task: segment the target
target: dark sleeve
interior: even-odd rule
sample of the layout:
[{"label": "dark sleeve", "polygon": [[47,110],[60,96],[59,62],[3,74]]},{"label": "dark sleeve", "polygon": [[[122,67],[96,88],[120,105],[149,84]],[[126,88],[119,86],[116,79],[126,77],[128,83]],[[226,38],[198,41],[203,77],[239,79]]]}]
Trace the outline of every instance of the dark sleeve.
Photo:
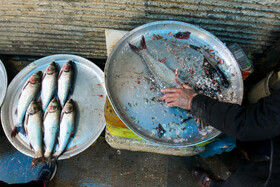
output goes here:
[{"label": "dark sleeve", "polygon": [[218,101],[203,95],[197,95],[193,98],[191,106],[191,110],[192,114],[221,131],[238,139],[242,141],[254,141],[268,139],[280,135],[280,90],[277,92],[269,96],[258,101],[258,103],[247,107],[236,104],[232,104]]}]

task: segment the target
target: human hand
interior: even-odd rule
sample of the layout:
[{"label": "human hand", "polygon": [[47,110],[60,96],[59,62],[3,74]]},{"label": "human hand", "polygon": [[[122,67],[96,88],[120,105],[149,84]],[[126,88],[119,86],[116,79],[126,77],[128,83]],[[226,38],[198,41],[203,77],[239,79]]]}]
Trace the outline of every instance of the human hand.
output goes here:
[{"label": "human hand", "polygon": [[166,102],[168,107],[179,107],[188,110],[192,109],[191,108],[191,102],[194,96],[197,95],[197,94],[193,88],[187,85],[183,85],[183,88],[166,88],[161,90],[162,93],[167,93],[163,96],[162,96],[161,100]]}]

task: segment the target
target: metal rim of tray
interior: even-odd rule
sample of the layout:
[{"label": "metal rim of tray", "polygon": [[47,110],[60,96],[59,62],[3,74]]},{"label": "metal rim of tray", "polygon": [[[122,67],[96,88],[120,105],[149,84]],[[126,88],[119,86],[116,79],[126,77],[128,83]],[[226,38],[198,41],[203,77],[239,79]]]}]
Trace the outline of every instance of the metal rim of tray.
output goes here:
[{"label": "metal rim of tray", "polygon": [[127,33],[121,38],[115,46],[107,59],[105,66],[104,75],[105,73],[105,84],[108,98],[111,104],[117,115],[126,126],[137,135],[142,138],[152,143],[157,144],[163,146],[170,146],[185,147],[198,145],[210,140],[221,134],[220,130],[210,138],[206,139],[203,140],[197,143],[189,144],[185,144],[181,145],[177,144],[173,145],[168,143],[155,140],[149,137],[144,135],[135,127],[129,124],[129,122],[125,117],[125,116],[119,113],[118,108],[115,102],[112,98],[112,94],[109,87],[108,86],[108,73],[110,66],[110,62],[112,63],[113,60],[112,57],[122,43],[131,35],[147,27],[159,24],[179,24],[193,28],[201,31],[206,35],[215,40],[225,51],[230,59],[236,63],[232,65],[234,65],[237,71],[237,75],[241,81],[239,81],[240,90],[242,90],[242,94],[237,98],[237,102],[235,103],[241,104],[241,103],[243,99],[243,91],[244,89],[242,79],[241,72],[236,61],[234,57],[230,51],[225,45],[225,44],[212,34],[204,29],[194,25],[188,23],[177,21],[158,21],[154,22],[148,23],[138,27]]},{"label": "metal rim of tray", "polygon": [[0,79],[1,81],[0,84],[4,84],[2,85],[3,89],[2,91],[1,89],[0,98],[0,108],[2,105],[3,101],[4,101],[7,90],[8,79],[7,78],[7,73],[4,65],[0,59],[0,71],[1,77],[0,77],[1,79],[2,76],[3,80]]},{"label": "metal rim of tray", "polygon": [[[50,63],[50,61],[55,61],[55,59],[62,60],[72,60],[80,62],[96,74],[98,80],[101,80],[99,86],[100,84],[100,90],[104,92],[104,96],[107,95],[104,83],[104,74],[102,70],[96,65],[92,62],[82,57],[74,55],[66,54],[59,54],[55,55],[52,55],[38,59],[27,66],[17,74],[9,85],[7,92],[7,95],[4,101],[3,105],[1,109],[1,116],[2,126],[4,130],[6,136],[13,146],[19,151],[28,156],[33,157],[34,151],[29,148],[29,146],[25,146],[26,142],[22,142],[23,140],[17,136],[12,138],[10,134],[11,129],[10,129],[12,121],[12,116],[10,115],[12,111],[12,107],[10,103],[11,95],[13,89],[16,85],[17,80],[22,79],[20,78],[27,75],[27,73],[33,71],[41,66],[45,65]],[[100,109],[101,114],[97,116],[101,116],[101,119],[95,122],[98,123],[98,128],[93,132],[91,132],[90,137],[82,143],[70,150],[66,150],[59,158],[58,160],[67,159],[80,153],[87,149],[91,145],[95,142],[100,135],[104,129],[106,125],[104,115],[104,108]],[[105,103],[105,97],[102,96],[102,107]],[[22,81],[24,80],[19,80]]]}]

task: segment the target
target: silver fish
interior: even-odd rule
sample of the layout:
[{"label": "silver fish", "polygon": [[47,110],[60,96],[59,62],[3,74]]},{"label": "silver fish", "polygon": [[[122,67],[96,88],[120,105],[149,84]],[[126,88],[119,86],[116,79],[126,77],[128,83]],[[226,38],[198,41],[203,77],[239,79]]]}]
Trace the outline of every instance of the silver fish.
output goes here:
[{"label": "silver fish", "polygon": [[55,97],[49,104],[44,114],[44,119],[43,123],[44,127],[44,137],[45,151],[44,156],[50,165],[51,163],[51,157],[53,150],[55,144],[57,139],[57,135],[59,127],[60,116],[61,112],[60,105]]},{"label": "silver fish", "polygon": [[128,43],[130,47],[133,51],[141,56],[144,60],[154,79],[156,84],[158,85],[160,89],[165,88],[172,88],[170,87],[177,88],[181,88],[184,83],[175,72],[174,72],[163,63],[154,58],[147,49],[147,48],[144,36],[142,36],[141,45],[141,47],[137,47],[129,43]]},{"label": "silver fish", "polygon": [[73,77],[74,71],[72,61],[68,61],[68,62],[64,64],[64,65],[60,71],[58,81],[58,97],[62,108],[63,107],[64,107],[65,102],[66,103],[69,93],[70,92],[72,87]]},{"label": "silver fish", "polygon": [[55,94],[55,93],[57,89],[57,82],[58,76],[57,78],[58,73],[57,68],[55,62],[52,62],[47,68],[44,73],[42,80],[41,98],[42,103],[42,107],[43,111],[45,111],[49,103]]},{"label": "silver fish", "polygon": [[72,99],[68,100],[64,107],[61,115],[60,128],[59,133],[58,148],[57,148],[55,153],[53,154],[54,160],[57,160],[58,158],[64,151],[67,146],[71,136],[72,135],[74,134],[75,115],[75,108],[74,103]]},{"label": "silver fish", "polygon": [[33,74],[25,83],[21,91],[18,102],[17,107],[16,113],[17,115],[17,119],[16,124],[11,134],[12,137],[16,136],[17,133],[20,132],[24,134],[26,133],[23,130],[23,119],[25,115],[27,109],[32,100],[33,100],[37,97],[38,93],[40,90],[41,80],[42,72],[41,71],[37,71],[39,72]]},{"label": "silver fish", "polygon": [[30,104],[27,110],[25,118],[25,131],[27,136],[30,143],[30,147],[35,151],[34,157],[32,161],[31,168],[41,162],[43,162],[43,158],[42,141],[42,112],[40,106],[33,100]]}]

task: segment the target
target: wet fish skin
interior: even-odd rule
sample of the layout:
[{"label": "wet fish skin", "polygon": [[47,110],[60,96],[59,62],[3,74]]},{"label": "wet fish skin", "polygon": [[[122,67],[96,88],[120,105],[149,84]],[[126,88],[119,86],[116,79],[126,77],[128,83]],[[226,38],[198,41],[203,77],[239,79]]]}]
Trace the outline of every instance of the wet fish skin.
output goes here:
[{"label": "wet fish skin", "polygon": [[44,127],[44,141],[45,149],[44,156],[46,161],[50,164],[51,164],[51,157],[57,138],[58,131],[61,111],[60,105],[56,98],[54,98],[49,104],[45,112],[44,117],[43,125]]},{"label": "wet fish skin", "polygon": [[17,113],[17,119],[16,124],[11,134],[12,137],[16,136],[17,133],[20,132],[23,134],[25,134],[24,130],[23,129],[23,119],[26,113],[26,111],[28,107],[32,100],[34,100],[37,96],[40,90],[41,84],[41,79],[42,73],[43,72],[39,71],[35,73],[25,82],[25,83],[21,91],[18,101],[16,113]]},{"label": "wet fish skin", "polygon": [[73,135],[75,120],[75,108],[74,101],[71,99],[69,99],[65,105],[62,111],[61,118],[59,134],[59,138],[58,147],[56,151],[53,155],[54,160],[57,160],[58,158],[64,151],[67,146],[71,136],[72,133]]},{"label": "wet fish skin", "polygon": [[42,107],[43,111],[45,111],[49,103],[55,94],[57,89],[58,70],[57,69],[55,62],[52,62],[47,68],[44,73],[42,80],[41,98],[42,103]]},{"label": "wet fish skin", "polygon": [[160,89],[167,88],[181,88],[184,83],[183,82],[173,71],[164,64],[160,62],[151,55],[147,48],[144,36],[142,36],[141,45],[141,47],[137,47],[129,43],[128,43],[130,47],[133,51],[141,56],[144,60],[154,78],[156,83],[160,88]]},{"label": "wet fish skin", "polygon": [[34,99],[30,104],[27,110],[25,118],[25,131],[27,136],[30,143],[30,146],[35,152],[32,162],[31,166],[29,167],[33,168],[36,165],[44,160],[43,158],[42,139],[42,111],[40,107]]},{"label": "wet fish skin", "polygon": [[59,73],[58,84],[58,97],[62,108],[63,108],[65,103],[66,103],[69,93],[72,87],[73,77],[74,74],[73,63],[72,61],[68,61],[68,62],[64,64],[64,65],[60,71]]}]

